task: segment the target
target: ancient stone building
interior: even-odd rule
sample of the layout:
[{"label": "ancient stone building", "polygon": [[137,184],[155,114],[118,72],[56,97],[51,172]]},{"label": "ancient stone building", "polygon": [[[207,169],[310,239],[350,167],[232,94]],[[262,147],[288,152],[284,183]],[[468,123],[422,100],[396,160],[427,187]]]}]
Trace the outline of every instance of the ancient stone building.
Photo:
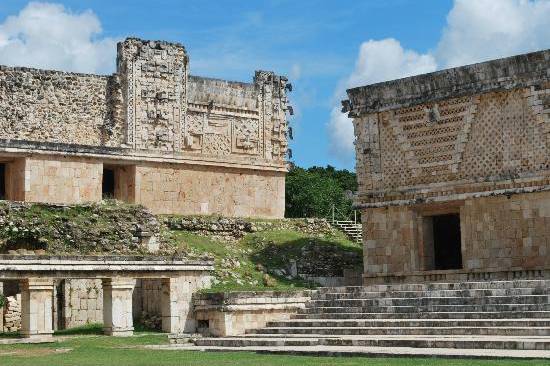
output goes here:
[{"label": "ancient stone building", "polygon": [[286,92],[290,87],[286,78],[264,71],[257,71],[252,83],[233,82],[189,75],[189,58],[183,45],[158,41],[147,41],[130,38],[118,45],[117,72],[111,76],[90,75],[0,66],[0,196],[4,199],[61,203],[77,203],[111,197],[129,202],[141,203],[157,213],[208,214],[216,213],[231,216],[283,217],[284,212],[284,184],[286,164],[288,130],[286,116],[288,110]]},{"label": "ancient stone building", "polygon": [[363,210],[364,244],[364,283],[401,280],[486,279],[544,276],[544,270],[550,266],[550,50],[546,50],[397,80],[350,89],[344,107],[354,122],[359,190],[356,205]]}]

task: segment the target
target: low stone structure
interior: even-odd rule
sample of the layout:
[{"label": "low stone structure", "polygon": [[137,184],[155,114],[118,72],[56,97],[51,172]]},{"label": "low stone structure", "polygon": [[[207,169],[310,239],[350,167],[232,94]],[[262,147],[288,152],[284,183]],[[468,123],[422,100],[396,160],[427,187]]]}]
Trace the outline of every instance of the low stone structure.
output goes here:
[{"label": "low stone structure", "polygon": [[[103,296],[102,303],[104,330],[106,334],[124,336],[133,334],[133,293],[137,278],[146,279],[159,279],[162,289],[159,298],[162,320],[162,330],[168,332],[195,332],[196,322],[192,310],[192,293],[209,285],[212,263],[205,261],[191,261],[183,259],[156,257],[136,257],[124,256],[114,257],[104,256],[100,257],[86,256],[66,257],[44,256],[22,256],[0,255],[0,280],[19,280],[21,292],[21,334],[26,337],[47,337],[53,333],[53,303],[54,279],[101,279]],[[90,305],[90,299],[83,299]],[[79,311],[83,309],[81,302]]]},{"label": "low stone structure", "polygon": [[362,211],[364,247],[364,283],[444,279],[449,278],[534,278],[538,270],[546,270],[550,263],[550,51],[546,50],[347,90],[350,99],[342,103],[353,119],[356,139],[357,173],[359,188],[356,204]]},{"label": "low stone structure", "polygon": [[286,78],[267,71],[256,71],[252,83],[233,82],[189,75],[189,56],[181,44],[129,38],[118,44],[117,72],[109,76],[80,74],[15,67],[0,66],[0,197],[12,200],[57,203],[76,203],[100,200],[107,197],[145,205],[155,213],[202,214],[221,214],[227,216],[283,217],[284,213],[284,182],[289,130],[286,113],[291,110],[285,93],[292,88]]},{"label": "low stone structure", "polygon": [[202,334],[216,336],[231,336],[244,334],[246,329],[256,329],[264,327],[269,321],[287,320],[300,309],[304,308],[311,295],[311,291],[297,291],[287,292],[267,291],[265,292],[240,292],[196,294],[193,299],[194,308],[196,319],[203,325],[198,329]]}]

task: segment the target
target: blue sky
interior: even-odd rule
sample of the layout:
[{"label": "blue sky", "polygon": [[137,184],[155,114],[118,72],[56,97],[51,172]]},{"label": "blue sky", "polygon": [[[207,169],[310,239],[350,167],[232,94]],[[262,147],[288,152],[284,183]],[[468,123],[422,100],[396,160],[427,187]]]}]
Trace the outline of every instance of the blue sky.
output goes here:
[{"label": "blue sky", "polygon": [[[92,72],[109,73],[114,71],[114,42],[129,36],[182,42],[189,51],[191,74],[250,82],[256,69],[268,69],[289,77],[295,89],[289,96],[297,114],[290,119],[294,130],[293,159],[299,166],[327,165],[353,169],[354,161],[349,120],[335,112],[345,87],[383,80],[536,49],[549,47],[550,34],[545,30],[550,8],[548,0],[463,0],[313,1],[309,0],[233,1],[184,1],[166,0],[144,1],[112,1],[70,0],[30,5],[28,1],[5,0],[0,3],[0,64],[15,64]],[[87,41],[87,47],[71,46],[73,39]],[[520,33],[535,32],[542,34],[530,37]],[[36,15],[44,14],[45,19],[37,21]],[[66,53],[56,52],[59,47],[65,48]]]}]

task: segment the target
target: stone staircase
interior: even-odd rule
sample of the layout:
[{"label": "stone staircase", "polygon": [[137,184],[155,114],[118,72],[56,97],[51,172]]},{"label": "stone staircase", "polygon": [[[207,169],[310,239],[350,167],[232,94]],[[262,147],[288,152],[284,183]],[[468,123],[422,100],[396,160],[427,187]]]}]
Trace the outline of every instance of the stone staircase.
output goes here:
[{"label": "stone staircase", "polygon": [[343,232],[347,235],[349,239],[358,243],[362,243],[362,225],[353,221],[349,220],[335,220],[331,222],[335,227]]},{"label": "stone staircase", "polygon": [[311,301],[289,320],[270,322],[265,328],[247,330],[246,335],[222,338],[202,338],[195,341],[196,346],[217,347],[269,347],[273,350],[297,347],[301,350],[322,348],[326,352],[331,349],[342,351],[372,347],[377,350],[401,347],[430,349],[497,350],[550,350],[550,280],[515,280],[510,281],[377,285],[359,287],[321,288],[313,295]]}]

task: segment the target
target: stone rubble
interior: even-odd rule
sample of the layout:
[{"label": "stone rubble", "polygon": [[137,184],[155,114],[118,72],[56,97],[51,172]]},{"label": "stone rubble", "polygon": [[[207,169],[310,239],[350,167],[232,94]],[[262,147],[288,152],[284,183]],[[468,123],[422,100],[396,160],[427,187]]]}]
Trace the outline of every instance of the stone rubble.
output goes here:
[{"label": "stone rubble", "polygon": [[9,296],[5,298],[5,303],[3,309],[4,325],[3,332],[15,332],[20,330],[21,326],[21,295],[17,294],[16,296]]}]

